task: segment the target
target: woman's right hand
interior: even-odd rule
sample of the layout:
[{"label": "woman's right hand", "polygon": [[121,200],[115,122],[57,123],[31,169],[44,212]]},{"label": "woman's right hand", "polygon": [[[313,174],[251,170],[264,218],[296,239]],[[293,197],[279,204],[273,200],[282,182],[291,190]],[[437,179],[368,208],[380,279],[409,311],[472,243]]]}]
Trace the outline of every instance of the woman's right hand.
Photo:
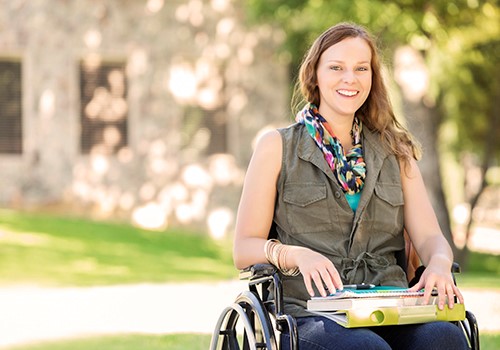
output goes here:
[{"label": "woman's right hand", "polygon": [[[299,247],[295,246],[289,254],[294,265],[298,267],[303,276],[305,287],[312,298],[315,294],[313,287],[313,281],[320,294],[323,296],[333,293],[338,289],[343,289],[343,285],[339,274],[333,263],[331,261],[321,254],[304,247]],[[328,290],[328,292],[326,291],[325,286]]]}]

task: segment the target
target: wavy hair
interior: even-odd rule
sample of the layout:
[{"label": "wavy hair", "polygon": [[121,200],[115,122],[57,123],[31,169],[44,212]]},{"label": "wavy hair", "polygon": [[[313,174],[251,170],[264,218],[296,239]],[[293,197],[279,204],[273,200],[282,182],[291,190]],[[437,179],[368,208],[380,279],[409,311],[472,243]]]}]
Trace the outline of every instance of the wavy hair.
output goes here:
[{"label": "wavy hair", "polygon": [[323,52],[333,45],[347,38],[362,38],[370,48],[372,56],[371,60],[372,80],[371,90],[364,104],[356,111],[356,115],[368,129],[379,133],[384,146],[400,160],[407,164],[411,157],[418,160],[421,156],[421,149],[408,130],[396,119],[382,75],[382,67],[375,39],[365,28],[356,24],[344,22],[331,27],[324,32],[315,40],[305,56],[300,67],[299,74],[292,101],[300,99],[301,103],[312,103],[319,107],[320,97],[317,81],[317,66]]}]

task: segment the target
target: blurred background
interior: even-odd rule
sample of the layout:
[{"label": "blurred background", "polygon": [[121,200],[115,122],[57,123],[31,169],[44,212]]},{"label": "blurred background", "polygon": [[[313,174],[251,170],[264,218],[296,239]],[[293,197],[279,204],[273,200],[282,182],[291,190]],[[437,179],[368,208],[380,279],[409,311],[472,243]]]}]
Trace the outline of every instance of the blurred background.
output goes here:
[{"label": "blurred background", "polygon": [[[419,163],[444,234],[452,245],[463,272],[458,279],[470,301],[468,308],[478,315],[484,349],[500,347],[500,94],[500,9],[498,0],[400,0],[388,1],[366,0],[246,0],[0,0],[0,311],[0,347],[22,349],[205,349],[219,311],[243,288],[231,263],[231,243],[240,191],[255,141],[263,131],[293,123],[291,94],[300,61],[315,37],[338,21],[353,21],[367,27],[378,39],[391,96],[398,118],[412,131],[423,146],[425,156]],[[193,294],[187,305],[177,302]],[[208,319],[199,320],[200,308]]]}]

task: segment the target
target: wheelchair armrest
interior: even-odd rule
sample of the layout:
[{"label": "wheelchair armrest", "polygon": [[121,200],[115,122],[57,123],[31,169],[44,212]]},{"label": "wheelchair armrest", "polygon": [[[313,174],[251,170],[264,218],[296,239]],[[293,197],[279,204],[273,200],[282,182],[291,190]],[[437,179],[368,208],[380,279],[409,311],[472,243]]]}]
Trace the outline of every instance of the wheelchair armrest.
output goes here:
[{"label": "wheelchair armrest", "polygon": [[451,272],[454,273],[461,273],[461,269],[460,265],[456,262],[453,262],[451,269]]},{"label": "wheelchair armrest", "polygon": [[265,263],[260,263],[262,264],[258,264],[252,265],[240,271],[239,276],[240,280],[252,279],[257,278],[271,276],[278,271],[277,270],[277,269],[274,265]]}]

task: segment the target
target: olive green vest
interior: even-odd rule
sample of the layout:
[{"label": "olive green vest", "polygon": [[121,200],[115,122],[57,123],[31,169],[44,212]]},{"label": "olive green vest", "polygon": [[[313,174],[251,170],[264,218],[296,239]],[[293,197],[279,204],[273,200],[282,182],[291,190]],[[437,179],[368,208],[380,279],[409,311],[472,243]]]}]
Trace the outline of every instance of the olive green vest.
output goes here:
[{"label": "olive green vest", "polygon": [[[368,283],[383,285],[407,286],[406,276],[402,268],[396,263],[395,253],[404,249],[403,225],[403,197],[399,164],[395,156],[390,154],[382,147],[378,135],[364,128],[362,133],[364,156],[366,164],[366,177],[358,208],[355,212],[351,209],[339,184],[324,158],[323,154],[302,124],[294,124],[286,128],[279,129],[283,142],[283,150],[281,171],[277,183],[277,197],[274,217],[278,238],[282,243],[308,247],[324,255],[333,262],[345,284]],[[304,316],[309,314],[305,311],[306,301],[310,298],[304,286],[302,275],[294,277],[283,276],[283,288],[285,300],[285,311],[295,316]]]}]

